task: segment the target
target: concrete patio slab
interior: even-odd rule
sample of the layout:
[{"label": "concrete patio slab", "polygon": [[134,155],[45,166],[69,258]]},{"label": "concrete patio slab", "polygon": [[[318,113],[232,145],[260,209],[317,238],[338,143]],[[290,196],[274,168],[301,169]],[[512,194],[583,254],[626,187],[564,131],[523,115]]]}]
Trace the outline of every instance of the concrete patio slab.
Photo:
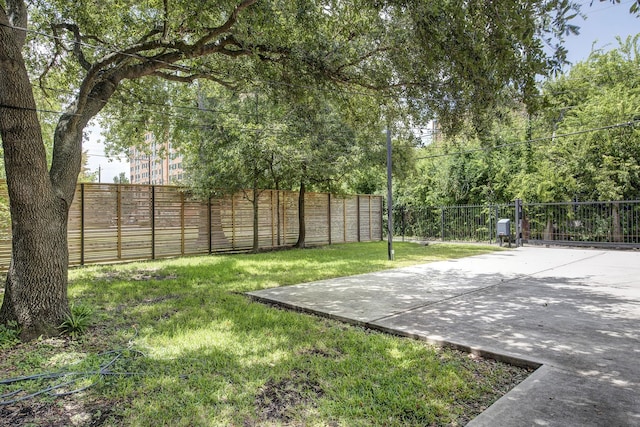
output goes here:
[{"label": "concrete patio slab", "polygon": [[508,361],[542,367],[469,424],[473,426],[603,426],[640,426],[640,251],[608,251],[526,247],[513,250],[369,274],[252,292],[252,297],[403,335],[453,346]]}]

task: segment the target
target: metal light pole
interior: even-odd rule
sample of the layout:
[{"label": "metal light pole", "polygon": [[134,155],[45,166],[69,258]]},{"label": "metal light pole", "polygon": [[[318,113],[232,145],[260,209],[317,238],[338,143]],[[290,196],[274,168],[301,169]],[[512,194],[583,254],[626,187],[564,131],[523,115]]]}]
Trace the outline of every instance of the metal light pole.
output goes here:
[{"label": "metal light pole", "polygon": [[387,130],[387,196],[388,218],[388,259],[392,261],[394,260],[393,240],[393,219],[392,186],[392,155],[391,132],[389,128]]}]

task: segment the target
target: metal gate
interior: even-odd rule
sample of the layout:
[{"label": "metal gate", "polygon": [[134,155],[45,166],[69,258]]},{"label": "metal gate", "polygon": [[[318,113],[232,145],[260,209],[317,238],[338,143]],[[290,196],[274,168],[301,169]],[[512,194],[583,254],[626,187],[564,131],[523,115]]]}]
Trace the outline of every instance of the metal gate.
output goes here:
[{"label": "metal gate", "polygon": [[636,248],[640,247],[640,201],[578,202],[554,203],[523,203],[523,217],[521,225],[522,238],[524,243],[603,247],[627,247]]},{"label": "metal gate", "polygon": [[451,241],[484,242],[492,243],[496,241],[496,228],[497,220],[501,218],[513,218],[515,209],[513,204],[494,205],[471,205],[428,207],[407,207],[401,206],[394,210],[394,234],[404,239]]},{"label": "metal gate", "polygon": [[[495,243],[496,239],[496,224],[499,219],[506,218],[512,220],[514,237],[524,244],[536,244],[601,247],[640,248],[640,200],[628,201],[578,202],[544,203],[522,203],[518,201],[508,204],[469,205],[428,207],[400,206],[394,209],[394,235],[404,239]],[[520,212],[515,211],[517,205],[521,206]]]}]

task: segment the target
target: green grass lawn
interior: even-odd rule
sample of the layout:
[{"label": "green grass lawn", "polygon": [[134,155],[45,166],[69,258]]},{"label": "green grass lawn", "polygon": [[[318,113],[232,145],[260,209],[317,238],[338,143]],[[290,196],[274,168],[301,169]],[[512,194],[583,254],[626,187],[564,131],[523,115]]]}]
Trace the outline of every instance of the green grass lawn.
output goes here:
[{"label": "green grass lawn", "polygon": [[92,324],[80,338],[43,339],[1,350],[0,379],[40,373],[82,372],[60,378],[32,380],[0,387],[0,396],[21,389],[25,391],[0,399],[6,401],[68,380],[73,382],[55,391],[65,391],[93,385],[85,390],[60,397],[43,395],[21,402],[0,406],[0,425],[123,425],[166,426],[267,425],[350,426],[463,425],[529,374],[526,370],[366,329],[257,303],[244,296],[241,292],[483,253],[495,249],[484,246],[395,244],[396,262],[387,262],[386,241],[257,254],[195,257],[150,262],[79,268],[71,271],[69,293],[74,305],[92,309]]}]

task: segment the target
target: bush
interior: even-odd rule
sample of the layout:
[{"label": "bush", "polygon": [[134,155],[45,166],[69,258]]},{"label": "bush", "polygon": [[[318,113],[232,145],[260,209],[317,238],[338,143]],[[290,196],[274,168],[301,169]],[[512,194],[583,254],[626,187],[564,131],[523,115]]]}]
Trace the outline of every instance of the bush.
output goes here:
[{"label": "bush", "polygon": [[66,319],[59,327],[62,334],[66,334],[74,338],[76,338],[84,333],[91,323],[92,310],[90,307],[83,305],[78,305],[72,304],[70,308],[70,314],[66,315]]},{"label": "bush", "polygon": [[0,324],[0,349],[6,349],[12,347],[17,344],[21,340],[19,339],[20,333],[20,329],[16,322],[10,322],[7,326]]}]

